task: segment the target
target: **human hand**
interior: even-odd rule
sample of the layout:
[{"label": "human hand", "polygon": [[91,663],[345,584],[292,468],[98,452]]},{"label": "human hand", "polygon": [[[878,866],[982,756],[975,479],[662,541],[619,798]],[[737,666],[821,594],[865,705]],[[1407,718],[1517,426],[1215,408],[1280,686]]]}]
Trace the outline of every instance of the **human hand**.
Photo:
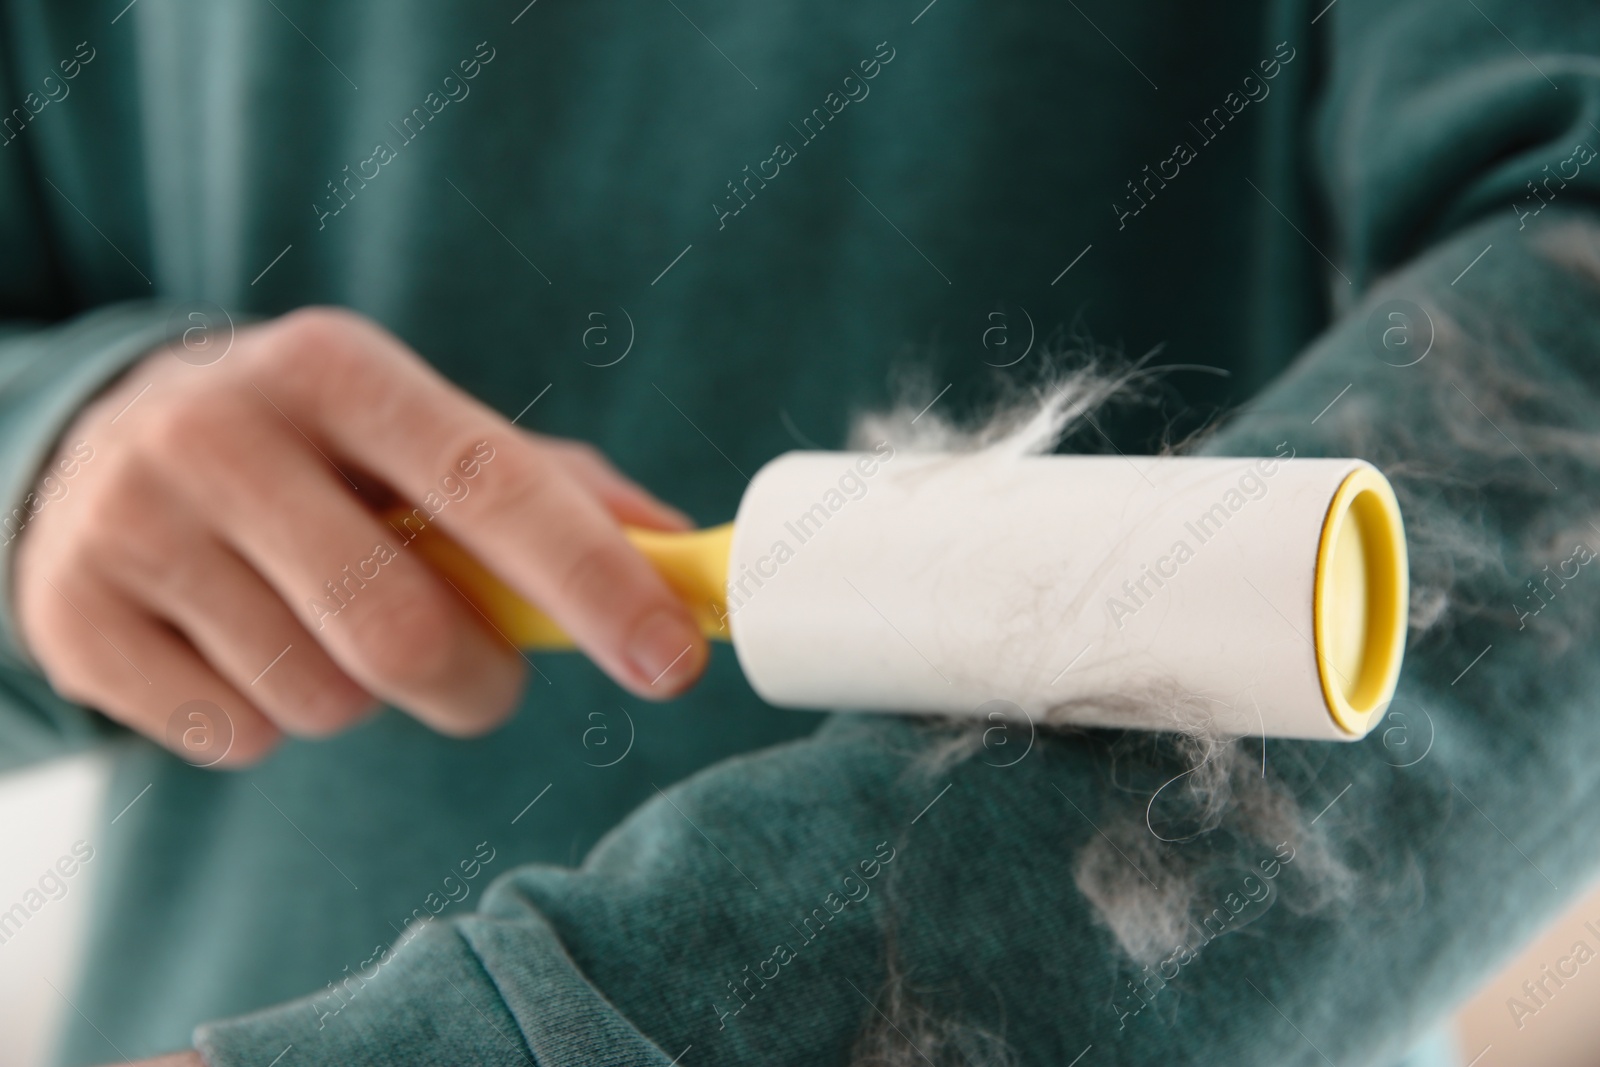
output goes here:
[{"label": "human hand", "polygon": [[166,744],[179,707],[199,699],[223,708],[233,731],[225,763],[246,764],[267,753],[282,733],[319,737],[350,726],[381,698],[447,735],[475,735],[497,725],[513,707],[525,678],[525,662],[457,590],[405,546],[408,533],[374,514],[397,501],[419,504],[419,521],[432,521],[558,622],[605,671],[639,697],[666,698],[688,687],[704,667],[706,648],[687,610],[620,532],[619,523],[683,530],[689,521],[636,486],[585,444],[527,433],[449,384],[393,336],[351,312],[310,308],[238,332],[224,359],[201,367],[175,357],[176,346],[152,352],[78,415],[37,494],[43,503],[25,527],[15,557],[15,604],[20,636],[56,690]]}]

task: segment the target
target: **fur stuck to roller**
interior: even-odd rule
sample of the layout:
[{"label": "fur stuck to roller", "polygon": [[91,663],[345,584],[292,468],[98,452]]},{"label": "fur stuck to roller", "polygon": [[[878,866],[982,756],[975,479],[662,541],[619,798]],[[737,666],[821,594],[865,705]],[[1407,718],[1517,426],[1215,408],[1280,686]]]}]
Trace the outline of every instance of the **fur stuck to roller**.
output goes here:
[{"label": "fur stuck to roller", "polygon": [[[1292,872],[1273,893],[1300,910],[1319,910],[1350,899],[1356,879],[1323,832],[1308,824],[1309,816],[1263,760],[1260,740],[1219,728],[1213,700],[1168,683],[1112,688],[1054,707],[1023,726],[986,721],[965,728],[929,723],[948,732],[945,739],[931,748],[920,766],[930,782],[942,772],[993,747],[995,730],[1004,729],[1020,750],[1035,726],[1045,737],[1088,719],[1113,718],[1139,727],[1111,746],[1117,763],[1143,765],[1166,779],[1151,788],[1142,809],[1104,824],[1079,855],[1075,883],[1126,954],[1136,964],[1154,966],[1187,946],[1192,953],[1206,938],[1207,880],[1218,859],[1203,848],[1204,838],[1223,825],[1265,857],[1275,857],[1278,843],[1293,840]],[[974,427],[959,427],[929,413],[913,420],[928,398],[912,390],[892,412],[860,417],[851,445],[890,438],[907,454],[929,449],[945,454],[1017,457],[1046,453],[1075,441],[1094,447],[1094,415],[1109,404],[1138,402],[1150,394],[1155,373],[1105,356],[1054,377]],[[1178,445],[1173,454],[1200,446],[1203,439]],[[858,1064],[900,1062],[879,1057]]]}]

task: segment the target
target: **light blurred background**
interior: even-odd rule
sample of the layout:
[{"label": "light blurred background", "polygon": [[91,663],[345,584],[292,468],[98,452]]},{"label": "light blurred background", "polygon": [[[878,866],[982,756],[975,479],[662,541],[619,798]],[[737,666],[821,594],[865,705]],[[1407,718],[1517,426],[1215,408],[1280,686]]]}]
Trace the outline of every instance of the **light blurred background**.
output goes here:
[{"label": "light blurred background", "polygon": [[[100,865],[92,860],[67,879],[68,891],[61,899],[48,902],[0,946],[0,1067],[38,1067],[50,1061],[51,1043],[72,995],[72,974],[93,893],[99,891]],[[55,761],[0,778],[0,912],[11,907],[80,839],[94,843],[94,830],[109,774],[109,762],[105,756],[85,756]]]},{"label": "light blurred background", "polygon": [[[1586,920],[1600,928],[1600,890],[1584,897],[1464,1008],[1457,1022],[1463,1067],[1589,1067],[1600,1064],[1600,958],[1580,968],[1535,1015],[1522,1017],[1520,1028],[1506,1004],[1509,997],[1525,998],[1521,986],[1570,953],[1579,938],[1600,949],[1600,940],[1582,928]],[[69,880],[67,895],[46,905],[0,947],[0,1067],[40,1067],[49,1061],[52,1037],[70,1005],[71,975],[92,894],[101,890],[101,866],[91,861]],[[103,756],[83,756],[0,777],[0,911],[14,903],[80,838],[91,842],[110,767]]]}]

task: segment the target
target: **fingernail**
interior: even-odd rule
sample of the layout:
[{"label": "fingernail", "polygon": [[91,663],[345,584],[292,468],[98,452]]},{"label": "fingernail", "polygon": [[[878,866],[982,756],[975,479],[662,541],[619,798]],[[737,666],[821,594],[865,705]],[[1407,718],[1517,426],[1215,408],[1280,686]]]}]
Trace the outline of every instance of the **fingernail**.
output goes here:
[{"label": "fingernail", "polygon": [[676,688],[676,682],[698,667],[700,657],[694,652],[700,636],[678,613],[663,609],[651,614],[635,628],[628,644],[627,655],[640,678],[652,687],[668,693]]}]

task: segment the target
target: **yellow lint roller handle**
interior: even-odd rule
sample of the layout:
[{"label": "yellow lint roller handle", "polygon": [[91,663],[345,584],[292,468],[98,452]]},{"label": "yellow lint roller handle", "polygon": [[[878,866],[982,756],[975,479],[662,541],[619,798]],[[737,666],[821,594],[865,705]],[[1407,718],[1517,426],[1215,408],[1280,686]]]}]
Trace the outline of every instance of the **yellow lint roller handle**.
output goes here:
[{"label": "yellow lint roller handle", "polygon": [[[733,526],[729,524],[685,533],[671,533],[625,526],[625,537],[648,559],[692,613],[706,638],[729,641],[729,632],[725,622],[727,573]],[[475,603],[494,627],[518,647],[529,650],[568,650],[575,647],[573,641],[550,617],[521,598],[463,548],[431,523],[409,544]],[[392,512],[390,518],[411,517],[410,509]]]}]

